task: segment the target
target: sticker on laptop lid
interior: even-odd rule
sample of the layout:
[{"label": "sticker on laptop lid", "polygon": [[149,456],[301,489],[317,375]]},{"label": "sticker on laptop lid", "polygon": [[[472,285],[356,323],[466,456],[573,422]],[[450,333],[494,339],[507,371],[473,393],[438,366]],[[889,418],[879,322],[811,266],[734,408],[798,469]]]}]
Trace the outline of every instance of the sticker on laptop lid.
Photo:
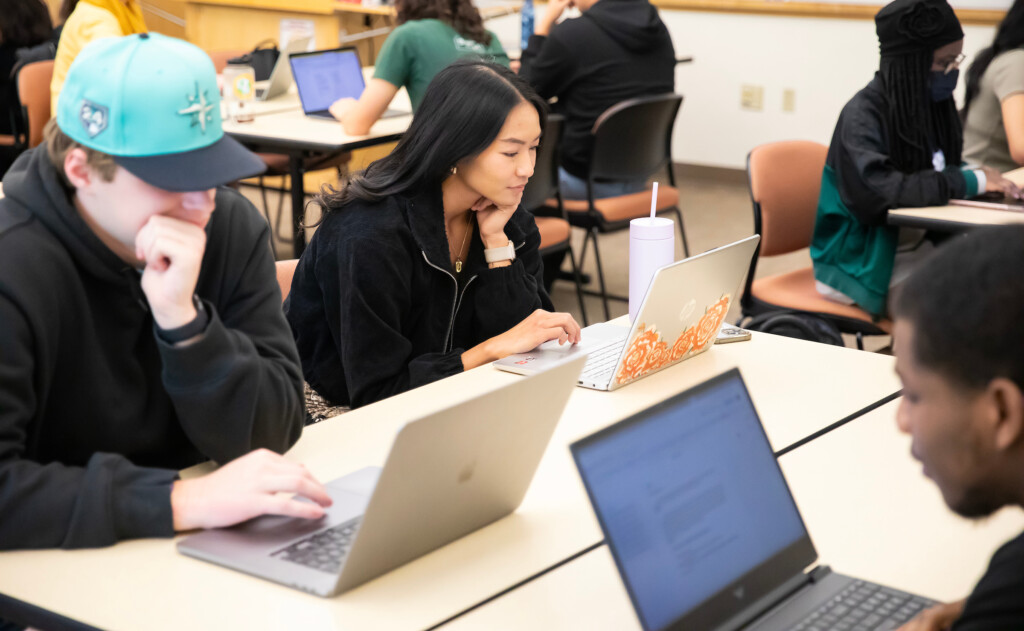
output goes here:
[{"label": "sticker on laptop lid", "polygon": [[707,308],[697,323],[685,329],[676,339],[670,347],[657,330],[656,324],[646,326],[643,322],[637,327],[637,331],[630,344],[615,379],[618,384],[624,384],[640,378],[673,362],[703,351],[712,342],[726,315],[730,304],[730,294],[725,294],[715,303]]}]

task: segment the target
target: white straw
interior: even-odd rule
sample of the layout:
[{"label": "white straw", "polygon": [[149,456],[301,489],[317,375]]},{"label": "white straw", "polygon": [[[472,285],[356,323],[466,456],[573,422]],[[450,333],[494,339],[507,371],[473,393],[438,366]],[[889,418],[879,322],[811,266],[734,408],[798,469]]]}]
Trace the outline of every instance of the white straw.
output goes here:
[{"label": "white straw", "polygon": [[651,204],[651,209],[650,218],[653,219],[656,217],[657,191],[658,191],[658,182],[654,181],[653,186]]}]

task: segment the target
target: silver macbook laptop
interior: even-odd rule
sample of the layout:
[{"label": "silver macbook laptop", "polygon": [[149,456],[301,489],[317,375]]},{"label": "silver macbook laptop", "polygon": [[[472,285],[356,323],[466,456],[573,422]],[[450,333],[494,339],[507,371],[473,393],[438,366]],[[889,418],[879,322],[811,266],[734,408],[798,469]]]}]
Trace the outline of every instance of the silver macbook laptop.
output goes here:
[{"label": "silver macbook laptop", "polygon": [[[307,116],[330,119],[334,119],[328,108],[340,98],[358,99],[365,88],[363,69],[356,48],[352,47],[342,47],[336,49],[299,53],[295,53],[289,56],[289,60],[304,112]],[[406,115],[410,112],[389,109],[383,113],[382,118]]]},{"label": "silver macbook laptop", "polygon": [[893,630],[933,603],[926,599],[833,572],[826,566],[814,566],[818,556],[768,441],[739,371],[734,369],[577,442],[570,447],[621,578],[643,628],[648,631],[694,629],[721,631],[743,628],[756,631]]},{"label": "silver macbook laptop", "polygon": [[323,519],[314,521],[275,516],[263,516],[231,528],[210,530],[182,539],[177,546],[179,552],[322,596],[342,593],[512,513],[521,503],[584,363],[583,356],[571,359],[529,379],[477,393],[441,411],[407,423],[398,433],[383,468],[369,467],[329,482],[326,486],[334,502]]},{"label": "silver macbook laptop", "polygon": [[755,235],[663,267],[655,273],[635,320],[629,328],[609,323],[596,324],[582,329],[582,342],[574,346],[558,346],[557,342],[547,342],[531,352],[513,355],[495,362],[496,368],[521,374],[529,374],[579,352],[589,356],[578,385],[599,390],[612,390],[706,351],[713,344],[732,303],[736,298],[760,237]]},{"label": "silver macbook laptop", "polygon": [[263,101],[275,98],[287,92],[292,82],[292,75],[288,57],[293,53],[305,51],[309,45],[312,37],[299,37],[289,42],[285,49],[281,51],[268,79],[264,86],[262,82],[257,82],[255,96],[256,100]]}]

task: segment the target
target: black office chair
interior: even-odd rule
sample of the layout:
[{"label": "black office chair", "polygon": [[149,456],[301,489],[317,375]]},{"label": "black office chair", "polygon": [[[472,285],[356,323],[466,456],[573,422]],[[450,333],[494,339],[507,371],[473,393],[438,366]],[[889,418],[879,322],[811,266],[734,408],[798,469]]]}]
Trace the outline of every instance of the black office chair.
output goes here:
[{"label": "black office chair", "polygon": [[593,241],[600,289],[606,319],[610,319],[609,299],[624,300],[628,298],[608,295],[598,247],[598,234],[628,229],[630,220],[650,214],[650,195],[648,191],[594,200],[593,183],[620,180],[647,180],[661,169],[667,167],[669,184],[659,186],[656,208],[658,213],[669,212],[676,216],[684,252],[688,257],[688,247],[682,216],[678,206],[679,194],[672,169],[671,142],[675,119],[684,98],[679,94],[663,94],[626,100],[611,107],[598,118],[591,132],[594,140],[587,178],[587,200],[565,200],[562,204],[571,225],[583,228],[586,232],[579,260],[582,265],[589,241]]},{"label": "black office chair", "polygon": [[[547,119],[541,142],[537,152],[534,173],[524,190],[521,205],[535,215],[535,220],[541,236],[540,253],[544,262],[544,279],[545,289],[550,292],[554,282],[558,278],[562,262],[567,252],[570,260],[579,304],[584,326],[588,325],[583,295],[582,282],[571,245],[571,227],[566,217],[559,186],[559,150],[565,119],[562,115],[550,114]],[[537,216],[536,211],[543,209],[551,198],[557,202],[557,216]]]}]

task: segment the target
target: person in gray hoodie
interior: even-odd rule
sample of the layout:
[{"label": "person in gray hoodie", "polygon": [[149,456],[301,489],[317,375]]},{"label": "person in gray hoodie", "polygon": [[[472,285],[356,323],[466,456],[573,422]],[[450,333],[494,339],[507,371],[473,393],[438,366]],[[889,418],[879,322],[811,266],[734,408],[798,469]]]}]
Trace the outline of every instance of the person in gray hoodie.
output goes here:
[{"label": "person in gray hoodie", "polygon": [[[655,7],[645,0],[550,0],[543,16],[538,19],[526,50],[522,52],[520,73],[544,99],[559,98],[555,109],[566,117],[560,177],[563,195],[570,199],[586,199],[585,181],[592,148],[591,130],[598,117],[610,107],[626,99],[674,92],[675,54],[671,38]],[[646,183],[641,181],[598,183],[594,191],[596,198],[615,196],[643,190]],[[583,16],[555,24],[565,9],[572,5],[578,6]]]}]

